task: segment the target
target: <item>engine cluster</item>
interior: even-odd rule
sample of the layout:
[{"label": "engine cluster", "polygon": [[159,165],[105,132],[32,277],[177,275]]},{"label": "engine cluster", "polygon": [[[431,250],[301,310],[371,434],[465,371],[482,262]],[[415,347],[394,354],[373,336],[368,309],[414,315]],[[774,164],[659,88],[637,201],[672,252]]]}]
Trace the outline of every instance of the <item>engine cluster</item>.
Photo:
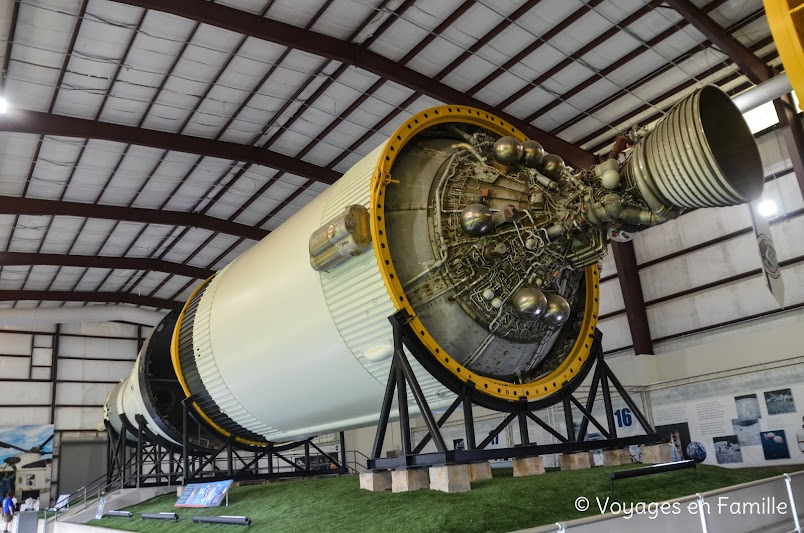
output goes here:
[{"label": "engine cluster", "polygon": [[[621,176],[619,161],[612,159],[591,169],[576,171],[566,166],[560,157],[546,153],[536,141],[521,142],[512,137],[493,138],[485,129],[470,133],[452,125],[453,133],[460,133],[466,142],[453,144],[454,152],[439,170],[431,191],[432,241],[444,272],[454,289],[451,299],[458,302],[470,316],[489,330],[489,338],[500,337],[513,341],[551,347],[559,330],[572,315],[585,269],[605,256],[608,235],[624,237],[623,231],[658,223],[678,214],[670,210],[662,215],[654,214]],[[538,365],[547,350],[536,349],[532,360],[518,371],[524,373]],[[483,354],[483,344],[463,362],[467,366]]]}]

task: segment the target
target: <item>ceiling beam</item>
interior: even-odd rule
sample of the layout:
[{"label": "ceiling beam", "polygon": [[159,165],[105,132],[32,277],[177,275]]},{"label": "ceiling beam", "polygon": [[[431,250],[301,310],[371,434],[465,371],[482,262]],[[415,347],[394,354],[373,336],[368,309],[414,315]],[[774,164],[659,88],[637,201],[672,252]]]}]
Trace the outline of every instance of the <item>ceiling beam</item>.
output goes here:
[{"label": "ceiling beam", "polygon": [[153,297],[120,292],[76,291],[47,291],[25,290],[0,290],[0,301],[64,301],[110,303],[126,303],[162,309],[175,309],[181,306],[182,302]]},{"label": "ceiling beam", "polygon": [[732,60],[746,75],[753,83],[758,84],[771,78],[767,65],[722,27],[689,0],[666,0],[666,2]]},{"label": "ceiling beam", "polygon": [[43,265],[69,267],[120,269],[125,270],[141,270],[162,272],[199,279],[206,279],[215,274],[213,270],[161,260],[151,258],[96,256],[71,255],[40,253],[0,252],[0,266]]},{"label": "ceiling beam", "polygon": [[152,224],[159,224],[206,229],[208,230],[256,240],[260,240],[268,234],[267,230],[196,213],[94,204],[76,202],[0,196],[0,214],[66,216],[115,220]]},{"label": "ceiling beam", "polygon": [[104,140],[213,157],[234,161],[247,162],[272,168],[324,183],[331,184],[341,177],[340,173],[279,153],[265,150],[260,147],[135,127],[33,111],[17,110],[0,116],[0,131],[61,136]]},{"label": "ceiling beam", "polygon": [[359,44],[346,41],[216,3],[200,0],[116,0],[121,3],[168,13],[267,41],[279,44],[360,68],[448,104],[469,106],[488,110],[523,131],[527,136],[540,142],[547,151],[560,155],[570,164],[577,167],[587,167],[596,163],[596,158],[591,154],[570,143],[460,91],[435,80],[430,76],[417,72],[366,48]]},{"label": "ceiling beam", "polygon": [[631,334],[635,355],[654,354],[641,283],[634,249],[633,242],[627,242],[623,243],[612,241],[611,245],[623,297],[625,310]]}]

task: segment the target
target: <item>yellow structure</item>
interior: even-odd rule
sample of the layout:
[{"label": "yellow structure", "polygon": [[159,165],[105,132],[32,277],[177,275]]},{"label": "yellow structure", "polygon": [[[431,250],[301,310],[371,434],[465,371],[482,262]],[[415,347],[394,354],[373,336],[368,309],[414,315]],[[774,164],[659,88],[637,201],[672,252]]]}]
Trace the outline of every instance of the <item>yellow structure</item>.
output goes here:
[{"label": "yellow structure", "polygon": [[783,63],[794,90],[799,94],[804,94],[804,0],[764,0],[764,4],[772,34]]}]

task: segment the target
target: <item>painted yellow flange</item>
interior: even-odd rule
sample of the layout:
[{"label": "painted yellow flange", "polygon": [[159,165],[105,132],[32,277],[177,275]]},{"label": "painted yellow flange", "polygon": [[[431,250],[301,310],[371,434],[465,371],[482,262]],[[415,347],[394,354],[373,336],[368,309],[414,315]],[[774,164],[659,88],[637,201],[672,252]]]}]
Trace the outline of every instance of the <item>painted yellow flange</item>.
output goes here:
[{"label": "painted yellow flange", "polygon": [[[173,332],[170,349],[172,363],[174,371],[185,394],[188,398],[192,395],[184,377],[180,362],[179,351],[179,335],[184,318],[188,307],[200,290],[206,286],[214,277],[213,275],[198,286],[189,297],[185,303],[179,316]],[[193,402],[192,406],[195,410],[211,427],[225,438],[229,438],[232,434],[217,424],[198,406],[197,402]],[[255,441],[235,436],[235,440],[240,443],[253,446],[259,446],[264,447],[270,444],[262,441]]]},{"label": "painted yellow flange", "polygon": [[599,284],[599,272],[595,265],[586,270],[585,312],[581,329],[573,348],[559,367],[547,376],[533,382],[518,384],[478,375],[460,364],[438,344],[418,318],[407,297],[395,272],[389,249],[384,213],[384,198],[386,189],[393,181],[391,171],[396,158],[404,146],[417,134],[428,128],[441,123],[452,122],[467,123],[485,128],[497,134],[512,136],[520,140],[527,138],[521,131],[497,117],[482,110],[461,106],[441,106],[422,111],[408,120],[394,132],[380,155],[377,167],[372,178],[371,193],[371,228],[376,258],[387,289],[397,309],[406,309],[412,318],[411,325],[433,356],[456,377],[465,382],[469,380],[473,381],[477,389],[488,395],[505,400],[516,401],[524,395],[529,400],[537,400],[553,394],[578,375],[584,363],[589,357],[598,316]]},{"label": "painted yellow flange", "polygon": [[793,88],[800,97],[804,97],[804,3],[800,0],[764,0],[765,9],[775,43]]}]

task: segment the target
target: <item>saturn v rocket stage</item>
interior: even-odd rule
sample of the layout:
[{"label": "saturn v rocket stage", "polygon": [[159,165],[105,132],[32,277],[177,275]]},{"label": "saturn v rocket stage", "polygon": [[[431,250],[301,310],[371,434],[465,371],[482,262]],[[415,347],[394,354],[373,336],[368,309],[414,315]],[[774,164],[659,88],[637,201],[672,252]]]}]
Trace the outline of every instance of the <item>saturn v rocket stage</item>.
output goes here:
[{"label": "saturn v rocket stage", "polygon": [[431,357],[427,368],[415,362],[414,371],[430,407],[446,406],[453,400],[457,383],[474,382],[478,402],[558,401],[564,388],[577,386],[591,363],[590,348],[598,316],[598,263],[605,254],[608,240],[663,223],[693,208],[736,205],[760,197],[763,187],[762,167],[756,143],[737,109],[721,90],[708,85],[678,103],[656,127],[629,135],[630,149],[591,168],[573,169],[507,123],[486,112],[461,106],[442,106],[424,111],[407,120],[389,139],[353,166],[344,176],[277,229],[196,289],[181,311],[168,314],[144,345],[131,375],[111,392],[104,416],[116,431],[125,431],[120,419],[142,416],[150,432],[175,445],[182,442],[182,401],[188,397],[204,425],[191,431],[190,442],[207,449],[231,437],[246,445],[264,445],[373,424],[378,419],[394,348],[389,316],[404,308],[412,318],[410,324]]}]

